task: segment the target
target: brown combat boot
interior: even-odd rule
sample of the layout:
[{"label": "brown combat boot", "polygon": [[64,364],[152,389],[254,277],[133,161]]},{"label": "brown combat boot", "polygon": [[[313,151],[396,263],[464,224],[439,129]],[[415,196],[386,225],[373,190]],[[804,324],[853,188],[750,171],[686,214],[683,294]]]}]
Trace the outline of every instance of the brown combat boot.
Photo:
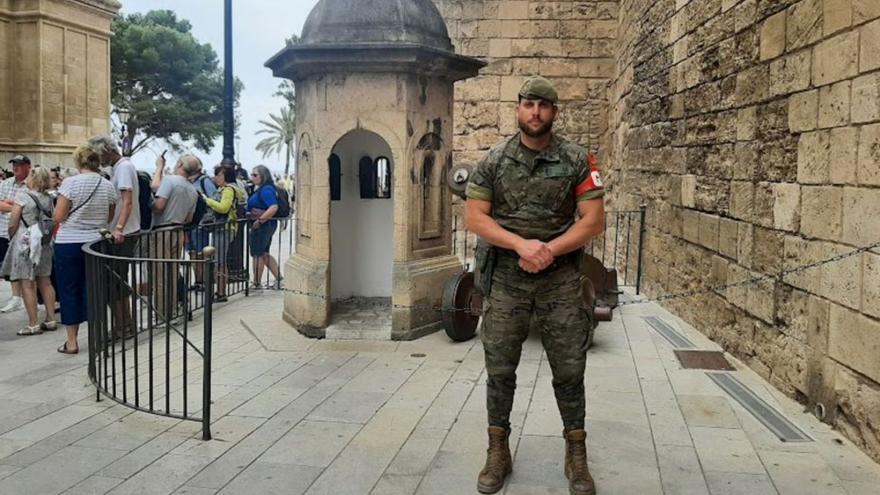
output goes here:
[{"label": "brown combat boot", "polygon": [[488,426],[489,447],[487,451],[487,459],[485,465],[478,478],[478,492],[485,494],[492,494],[498,492],[503,488],[506,477],[512,472],[512,461],[508,441],[510,430],[500,427]]},{"label": "brown combat boot", "polygon": [[586,443],[586,432],[583,430],[573,430],[569,432],[563,432],[566,442],[565,465],[565,474],[569,482],[570,495],[595,495],[595,486],[594,481],[589,471],[587,460]]}]

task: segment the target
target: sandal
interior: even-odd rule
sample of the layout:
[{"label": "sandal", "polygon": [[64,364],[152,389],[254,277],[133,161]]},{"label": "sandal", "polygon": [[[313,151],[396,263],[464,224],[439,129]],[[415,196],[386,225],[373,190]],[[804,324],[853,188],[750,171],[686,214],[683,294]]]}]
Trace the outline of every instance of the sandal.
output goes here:
[{"label": "sandal", "polygon": [[40,324],[40,328],[44,331],[53,331],[57,330],[57,322],[55,321],[45,321]]},{"label": "sandal", "polygon": [[27,326],[21,329],[17,333],[17,335],[22,336],[28,336],[39,335],[43,333],[40,325],[33,326]]},{"label": "sandal", "polygon": [[58,352],[64,354],[68,354],[73,355],[78,354],[79,351],[78,348],[73,350],[68,349],[66,341],[64,344],[57,349]]}]

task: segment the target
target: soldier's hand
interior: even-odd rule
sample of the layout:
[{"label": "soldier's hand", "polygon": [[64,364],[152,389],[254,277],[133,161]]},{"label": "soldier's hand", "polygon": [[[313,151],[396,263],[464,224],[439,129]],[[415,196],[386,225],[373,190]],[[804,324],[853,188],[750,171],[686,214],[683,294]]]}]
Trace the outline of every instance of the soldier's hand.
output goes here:
[{"label": "soldier's hand", "polygon": [[524,240],[516,250],[517,254],[524,260],[530,264],[536,266],[542,270],[552,264],[554,258],[548,244],[537,240]]},{"label": "soldier's hand", "polygon": [[538,266],[531,263],[521,258],[520,257],[519,264],[520,268],[524,271],[534,274],[538,273],[542,271]]}]

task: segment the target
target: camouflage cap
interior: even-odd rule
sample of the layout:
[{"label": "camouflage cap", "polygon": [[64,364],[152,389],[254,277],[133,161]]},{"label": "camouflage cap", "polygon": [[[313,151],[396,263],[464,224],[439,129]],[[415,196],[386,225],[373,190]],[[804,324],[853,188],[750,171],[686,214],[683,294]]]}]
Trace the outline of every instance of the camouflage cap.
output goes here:
[{"label": "camouflage cap", "polygon": [[519,96],[528,99],[540,99],[548,101],[554,104],[558,102],[558,94],[552,82],[545,78],[540,76],[533,76],[526,79],[519,92]]}]

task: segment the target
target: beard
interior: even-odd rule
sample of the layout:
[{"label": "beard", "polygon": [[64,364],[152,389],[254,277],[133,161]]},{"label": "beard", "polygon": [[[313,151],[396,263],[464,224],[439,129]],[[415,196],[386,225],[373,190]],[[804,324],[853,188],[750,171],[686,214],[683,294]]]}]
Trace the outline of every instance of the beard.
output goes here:
[{"label": "beard", "polygon": [[520,130],[525,134],[530,137],[535,138],[540,138],[545,136],[551,132],[553,127],[554,122],[551,120],[545,123],[540,127],[536,129],[529,127],[528,122],[518,121]]}]

